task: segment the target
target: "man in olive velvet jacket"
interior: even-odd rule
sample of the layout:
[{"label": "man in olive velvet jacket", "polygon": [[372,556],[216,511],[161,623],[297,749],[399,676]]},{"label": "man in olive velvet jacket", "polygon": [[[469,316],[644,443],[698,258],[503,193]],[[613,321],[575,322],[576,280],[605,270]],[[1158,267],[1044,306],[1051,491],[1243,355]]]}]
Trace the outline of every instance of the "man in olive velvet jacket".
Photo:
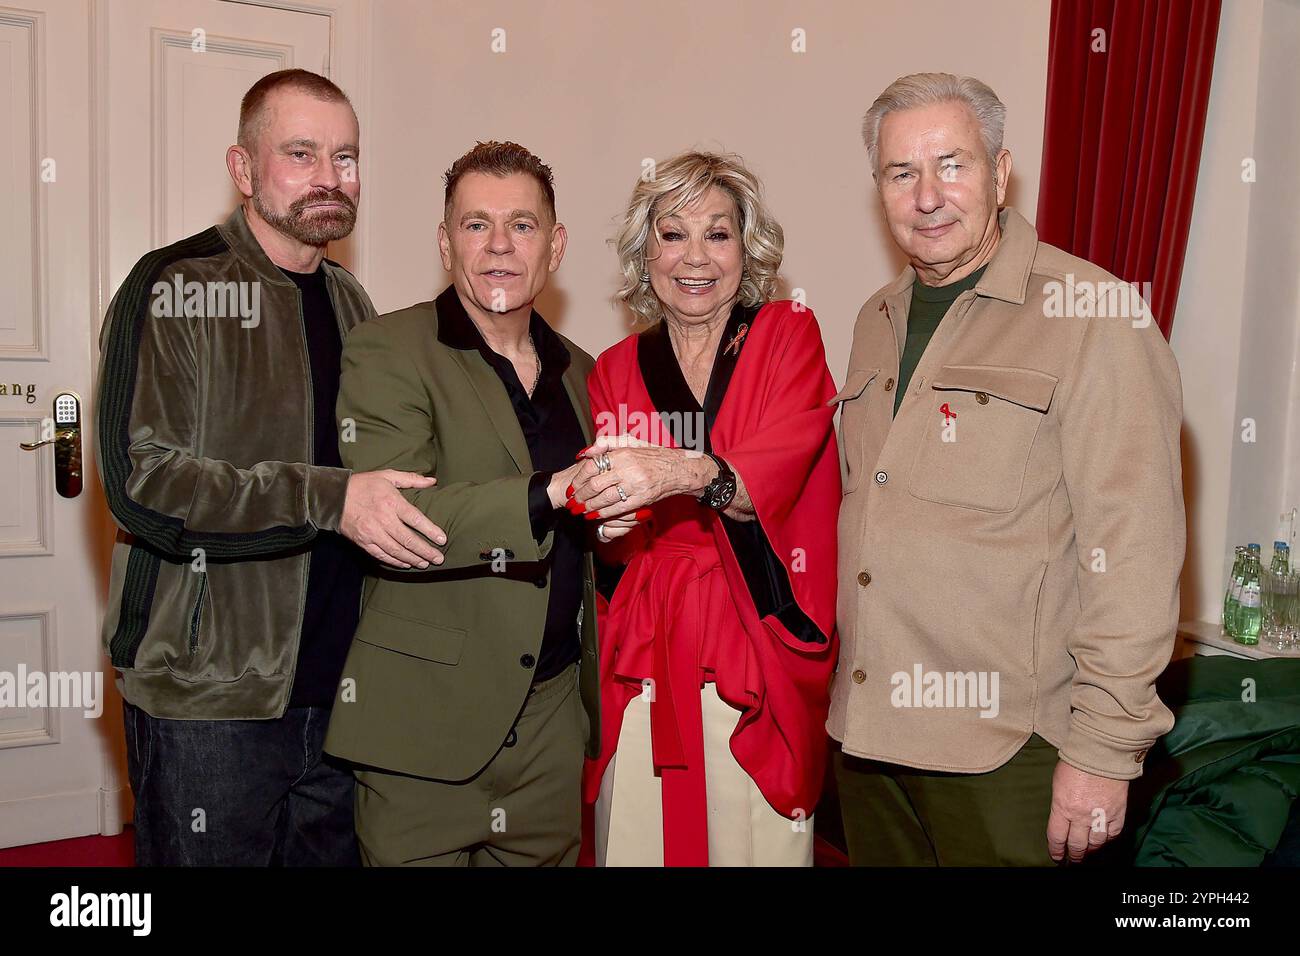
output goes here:
[{"label": "man in olive velvet jacket", "polygon": [[[142,257],[111,303],[102,332],[96,452],[104,492],[121,532],[114,547],[104,641],[121,678],[138,865],[344,865],[358,861],[352,822],[353,780],[349,770],[323,758],[324,727],[357,616],[362,575],[358,547],[398,565],[437,560],[442,533],[394,490],[434,484],[421,474],[353,473],[341,464],[332,413],[344,332],[374,315],[371,299],[347,270],[325,258],[326,244],[351,232],[359,194],[357,118],[342,91],[324,77],[298,69],[271,73],[250,88],[242,103],[238,143],[227,151],[228,170],[245,201],[224,223]],[[247,314],[229,314],[228,290],[235,290]]]}]

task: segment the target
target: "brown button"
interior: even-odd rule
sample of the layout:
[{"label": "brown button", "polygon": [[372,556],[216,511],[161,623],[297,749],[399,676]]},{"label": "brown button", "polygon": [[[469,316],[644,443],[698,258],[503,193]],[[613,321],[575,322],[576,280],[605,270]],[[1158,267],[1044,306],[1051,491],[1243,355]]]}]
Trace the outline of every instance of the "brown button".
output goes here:
[{"label": "brown button", "polygon": [[983,392],[976,392],[975,395],[976,400],[979,404],[984,405],[988,404],[989,398],[987,394]]},{"label": "brown button", "polygon": [[864,570],[857,575],[857,579],[860,586],[865,587],[870,584],[872,579],[870,573]]},{"label": "brown button", "polygon": [[1134,759],[1135,763],[1141,763],[1145,758],[1148,752],[1148,751],[1144,749],[1139,751],[1134,754]]},{"label": "brown button", "polygon": [[884,385],[884,389],[886,392],[891,391],[894,385],[894,380],[892,377],[887,379],[886,383]]},{"label": "brown button", "polygon": [[860,669],[855,669],[852,674],[852,678],[854,682],[860,684],[865,682],[866,676],[864,671]]}]

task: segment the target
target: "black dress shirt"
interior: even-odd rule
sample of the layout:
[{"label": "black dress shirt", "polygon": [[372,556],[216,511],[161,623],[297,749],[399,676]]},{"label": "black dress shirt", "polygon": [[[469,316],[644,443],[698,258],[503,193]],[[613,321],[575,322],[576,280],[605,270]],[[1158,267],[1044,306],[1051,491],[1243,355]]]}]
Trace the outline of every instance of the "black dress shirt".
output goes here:
[{"label": "black dress shirt", "polygon": [[551,506],[547,488],[554,473],[572,465],[586,443],[578,417],[564,385],[563,375],[571,361],[567,347],[536,311],[531,313],[529,329],[543,369],[531,398],[518,377],[510,360],[492,350],[464,309],[453,284],[436,298],[440,341],[460,349],[476,349],[498,375],[514,409],[536,473],[529,484],[529,514],[534,537],[540,542],[552,528],[555,534],[552,548],[535,585],[545,587],[548,573],[551,586],[542,643],[534,675],[534,683],[553,677],[578,660],[580,652],[579,631],[583,589],[584,519]]}]

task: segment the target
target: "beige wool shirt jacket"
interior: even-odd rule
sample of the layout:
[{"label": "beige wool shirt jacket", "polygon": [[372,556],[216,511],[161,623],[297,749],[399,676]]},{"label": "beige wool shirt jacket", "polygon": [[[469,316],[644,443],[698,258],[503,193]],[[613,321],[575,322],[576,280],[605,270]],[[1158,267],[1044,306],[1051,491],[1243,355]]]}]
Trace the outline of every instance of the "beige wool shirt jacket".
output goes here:
[{"label": "beige wool shirt jacket", "polygon": [[1174,723],[1153,684],[1172,656],[1186,535],[1180,468],[1181,385],[1175,357],[1149,314],[1133,314],[1126,286],[1098,267],[1039,241],[1032,225],[1009,207],[1000,213],[1001,241],[979,283],[956,299],[933,336],[894,418],[893,406],[915,272],[910,267],[866,303],[857,317],[846,385],[832,401],[842,403],[841,441],[847,480],[839,521],[838,624],[841,648],[827,729],[848,754],[925,769],[981,773],[1001,766],[1036,732],[1057,747],[1063,760],[1081,770],[1120,780],[1137,777],[1149,747]]}]

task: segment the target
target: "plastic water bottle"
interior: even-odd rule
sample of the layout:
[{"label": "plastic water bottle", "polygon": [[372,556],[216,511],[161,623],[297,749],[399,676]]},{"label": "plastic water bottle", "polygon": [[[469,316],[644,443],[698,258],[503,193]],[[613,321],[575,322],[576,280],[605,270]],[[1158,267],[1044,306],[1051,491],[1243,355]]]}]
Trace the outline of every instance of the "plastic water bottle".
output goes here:
[{"label": "plastic water bottle", "polygon": [[1237,633],[1235,639],[1245,645],[1258,645],[1262,614],[1261,610],[1260,567],[1259,560],[1256,552],[1251,552],[1246,564],[1240,598],[1240,603],[1237,619]]},{"label": "plastic water bottle", "polygon": [[1236,546],[1235,551],[1235,559],[1225,593],[1222,620],[1223,630],[1226,635],[1235,639],[1237,630],[1236,621],[1239,605],[1239,594],[1243,581],[1245,560],[1247,552],[1245,546]]},{"label": "plastic water bottle", "polygon": [[1283,541],[1274,541],[1274,552],[1269,572],[1273,572],[1285,574],[1289,573],[1289,546]]}]

